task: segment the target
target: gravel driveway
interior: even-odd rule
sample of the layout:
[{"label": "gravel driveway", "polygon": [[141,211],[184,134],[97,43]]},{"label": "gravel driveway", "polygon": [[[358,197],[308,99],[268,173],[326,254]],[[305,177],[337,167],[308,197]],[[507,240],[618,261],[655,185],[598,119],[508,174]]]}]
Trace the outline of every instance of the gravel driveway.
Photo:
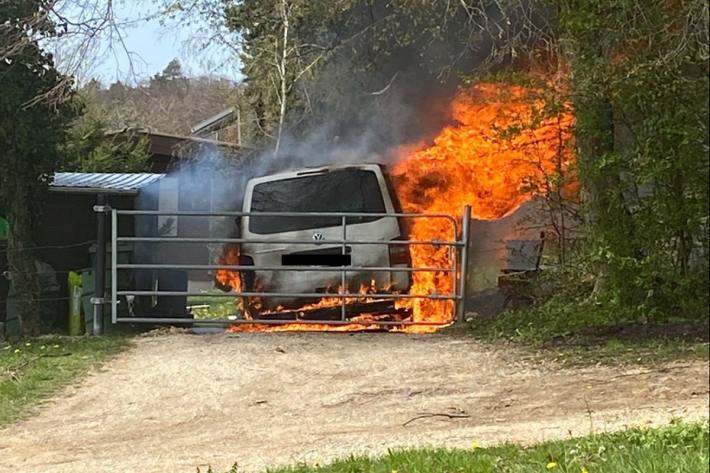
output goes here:
[{"label": "gravel driveway", "polygon": [[43,405],[39,414],[0,431],[0,472],[49,473],[89,471],[96,472],[194,472],[197,466],[225,469],[237,461],[242,472],[298,462],[318,463],[355,453],[378,454],[390,448],[422,446],[468,447],[474,440],[483,445],[508,441],[530,442],[618,429],[628,425],[664,424],[674,417],[705,418],[708,412],[708,365],[704,362],[687,362],[651,367],[594,367],[571,370],[525,360],[505,347],[495,348],[455,335],[410,336],[391,334],[273,334],[195,335],[176,333],[138,337],[134,347],[76,385],[71,386]]}]

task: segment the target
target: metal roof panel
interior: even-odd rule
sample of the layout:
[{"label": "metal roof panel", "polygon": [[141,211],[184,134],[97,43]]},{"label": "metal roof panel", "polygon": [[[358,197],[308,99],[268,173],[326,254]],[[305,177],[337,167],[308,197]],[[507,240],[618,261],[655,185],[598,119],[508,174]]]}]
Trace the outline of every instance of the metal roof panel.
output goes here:
[{"label": "metal roof panel", "polygon": [[131,192],[135,193],[139,190],[163,178],[166,174],[150,173],[90,173],[68,172],[59,172],[54,174],[54,179],[50,186],[51,190],[59,191],[82,190],[90,190],[96,192],[118,193],[125,192]]}]

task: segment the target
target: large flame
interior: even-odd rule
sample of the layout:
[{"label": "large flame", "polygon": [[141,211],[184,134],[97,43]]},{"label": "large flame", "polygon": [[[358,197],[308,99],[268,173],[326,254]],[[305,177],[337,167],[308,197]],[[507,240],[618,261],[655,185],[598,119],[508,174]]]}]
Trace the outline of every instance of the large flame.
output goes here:
[{"label": "large flame", "polygon": [[[455,124],[447,127],[435,138],[433,146],[414,152],[405,149],[393,170],[395,189],[407,212],[459,215],[465,205],[471,205],[473,218],[498,219],[511,213],[536,193],[548,191],[550,181],[561,175],[574,158],[569,145],[574,119],[568,104],[554,116],[543,118],[545,103],[538,92],[524,87],[485,83],[477,85],[457,96],[450,107]],[[453,317],[453,303],[419,299],[412,301],[414,321],[451,322]],[[419,273],[415,273],[411,293],[452,293],[454,281],[445,273]],[[412,246],[410,250],[414,267],[450,267],[450,253],[446,247]],[[451,232],[444,220],[414,220],[410,235],[415,240],[445,239]],[[431,332],[438,328],[426,325],[405,327],[407,332]]]},{"label": "large flame", "polygon": [[[551,182],[556,182],[574,159],[570,147],[574,118],[569,105],[564,105],[552,116],[544,111],[546,105],[539,91],[520,86],[483,83],[461,92],[452,101],[450,108],[453,123],[438,134],[432,146],[412,145],[401,148],[396,154],[396,163],[391,170],[395,189],[405,212],[436,213],[460,216],[465,205],[471,205],[473,217],[480,219],[496,219],[508,215],[537,193],[549,192]],[[449,300],[405,299],[397,302],[397,308],[407,308],[411,314],[410,321],[441,325],[400,325],[393,330],[414,333],[432,332],[453,321],[454,303]],[[370,323],[378,317],[362,313],[352,324],[340,326],[306,324],[297,322],[275,326],[254,324],[234,325],[232,331],[284,331],[307,330],[348,331],[382,328]],[[454,294],[455,276],[446,272],[414,272],[410,294]],[[455,254],[448,246],[424,245],[411,245],[410,250],[413,267],[452,267]],[[415,219],[409,228],[409,238],[413,240],[453,240],[456,236],[451,223],[441,219]],[[218,274],[218,280],[234,288],[241,287],[235,272],[223,271]],[[315,305],[320,307],[340,304],[339,298],[325,298]],[[238,258],[238,253],[231,252],[228,259]]]}]

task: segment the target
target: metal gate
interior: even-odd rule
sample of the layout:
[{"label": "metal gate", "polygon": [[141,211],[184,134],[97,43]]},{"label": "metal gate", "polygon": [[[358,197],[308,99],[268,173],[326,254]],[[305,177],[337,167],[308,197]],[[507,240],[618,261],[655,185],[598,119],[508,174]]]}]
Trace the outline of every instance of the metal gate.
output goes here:
[{"label": "metal gate", "polygon": [[[362,293],[351,293],[348,289],[348,272],[424,272],[447,273],[451,275],[453,292],[447,294],[376,293],[367,293],[365,297],[373,299],[424,299],[446,301],[453,301],[454,315],[452,322],[463,318],[466,293],[466,275],[468,251],[468,236],[471,210],[469,206],[464,207],[460,227],[455,217],[444,214],[399,213],[275,212],[212,212],[190,211],[134,210],[119,210],[106,205],[99,205],[94,208],[99,213],[100,225],[105,216],[110,216],[110,297],[106,299],[96,299],[95,305],[109,304],[111,309],[111,319],[114,324],[122,322],[160,324],[213,324],[217,325],[252,324],[274,325],[278,324],[377,325],[385,326],[422,325],[446,325],[450,323],[405,320],[401,321],[376,321],[358,322],[346,318],[346,301],[364,297]],[[344,255],[348,245],[429,245],[449,248],[451,266],[445,267],[345,266],[334,267],[318,266],[263,266],[232,264],[179,264],[161,263],[157,264],[136,262],[126,263],[118,262],[119,244],[154,243],[181,243],[199,245],[219,245],[252,243],[269,244],[314,245],[313,240],[221,238],[167,236],[119,236],[120,217],[136,218],[141,216],[172,217],[240,218],[245,217],[316,217],[337,218],[341,219],[342,238],[317,241],[321,245],[339,245]],[[132,296],[166,297],[171,296],[206,296],[205,292],[145,290],[119,288],[119,272],[135,270],[183,270],[280,271],[339,272],[344,291],[335,293],[305,292],[301,293],[232,291],[223,293],[209,293],[209,297],[241,298],[248,297],[282,297],[312,299],[324,297],[341,299],[341,320],[299,320],[241,319],[200,319],[140,314],[119,314],[119,304],[124,303]],[[442,240],[373,240],[348,238],[348,217],[374,218],[395,217],[399,219],[443,219],[449,222],[452,230],[450,236]]]}]

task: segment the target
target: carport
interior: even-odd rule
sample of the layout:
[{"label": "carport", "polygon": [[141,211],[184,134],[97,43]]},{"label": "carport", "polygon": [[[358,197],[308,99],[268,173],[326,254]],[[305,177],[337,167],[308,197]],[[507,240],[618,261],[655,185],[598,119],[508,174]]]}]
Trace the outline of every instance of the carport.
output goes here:
[{"label": "carport", "polygon": [[[101,252],[96,252],[99,241],[97,221],[101,219],[94,210],[95,205],[108,204],[116,208],[131,210],[140,205],[144,208],[156,208],[159,195],[159,181],[166,175],[154,173],[87,173],[61,172],[55,174],[43,212],[39,219],[34,239],[36,259],[52,268],[57,289],[50,299],[52,318],[44,321],[47,328],[59,331],[67,330],[68,295],[67,278],[69,271],[78,271],[91,278],[91,290],[84,292],[84,309],[94,293],[93,287],[101,287],[98,274],[93,270],[97,259],[101,258]],[[7,275],[6,250],[0,247],[0,269],[3,273],[3,282],[0,286],[0,329],[11,334],[16,328],[15,297],[9,295],[12,291]],[[121,222],[121,231],[127,234],[136,234],[135,223],[131,218]],[[85,310],[85,318],[91,323],[92,315]]]}]

